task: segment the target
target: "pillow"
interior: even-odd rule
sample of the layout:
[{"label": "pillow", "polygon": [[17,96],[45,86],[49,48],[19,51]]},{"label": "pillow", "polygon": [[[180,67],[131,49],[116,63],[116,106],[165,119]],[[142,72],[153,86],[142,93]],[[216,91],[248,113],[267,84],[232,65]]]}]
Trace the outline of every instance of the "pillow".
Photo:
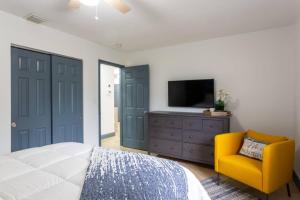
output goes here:
[{"label": "pillow", "polygon": [[264,159],[263,158],[263,152],[264,148],[267,144],[267,143],[260,141],[257,140],[253,138],[249,137],[245,136],[247,137],[244,137],[244,142],[242,148],[241,148],[239,153],[246,156],[260,160]]}]

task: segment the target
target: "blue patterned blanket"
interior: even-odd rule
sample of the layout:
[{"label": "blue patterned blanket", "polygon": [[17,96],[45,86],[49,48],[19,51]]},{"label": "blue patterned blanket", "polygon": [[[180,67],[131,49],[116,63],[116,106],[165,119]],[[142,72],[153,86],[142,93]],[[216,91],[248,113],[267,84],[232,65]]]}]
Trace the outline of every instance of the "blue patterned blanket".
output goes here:
[{"label": "blue patterned blanket", "polygon": [[187,200],[188,198],[187,178],[183,168],[179,166],[176,162],[149,156],[143,154],[122,152],[123,151],[110,150],[102,148],[95,148],[92,154],[90,164],[88,168],[81,196],[81,200]]}]

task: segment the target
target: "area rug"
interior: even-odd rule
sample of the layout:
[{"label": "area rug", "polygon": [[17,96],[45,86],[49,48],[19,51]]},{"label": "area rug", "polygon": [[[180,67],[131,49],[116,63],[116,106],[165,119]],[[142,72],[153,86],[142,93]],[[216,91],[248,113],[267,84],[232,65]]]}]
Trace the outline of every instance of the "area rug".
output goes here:
[{"label": "area rug", "polygon": [[232,182],[226,179],[224,180],[220,180],[220,184],[218,186],[216,177],[212,177],[201,181],[201,182],[204,187],[208,193],[211,199],[212,200],[256,200],[260,199],[248,193],[247,188],[243,187],[238,187]]}]

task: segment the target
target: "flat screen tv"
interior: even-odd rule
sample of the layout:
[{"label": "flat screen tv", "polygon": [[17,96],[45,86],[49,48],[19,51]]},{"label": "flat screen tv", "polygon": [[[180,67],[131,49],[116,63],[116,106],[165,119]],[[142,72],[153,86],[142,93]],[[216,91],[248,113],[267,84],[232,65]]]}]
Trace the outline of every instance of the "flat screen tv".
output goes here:
[{"label": "flat screen tv", "polygon": [[215,94],[214,89],[214,79],[203,79],[201,80],[191,80],[169,81],[168,84],[168,103],[169,107],[185,107],[206,108],[213,108],[214,106],[215,99],[214,94]]}]

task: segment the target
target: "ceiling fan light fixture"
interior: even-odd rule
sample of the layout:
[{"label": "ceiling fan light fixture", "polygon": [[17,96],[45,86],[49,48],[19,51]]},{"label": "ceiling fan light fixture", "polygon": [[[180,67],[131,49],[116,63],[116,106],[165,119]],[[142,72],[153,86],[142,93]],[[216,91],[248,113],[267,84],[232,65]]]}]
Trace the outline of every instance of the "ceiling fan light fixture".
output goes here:
[{"label": "ceiling fan light fixture", "polygon": [[81,4],[82,3],[83,5],[90,6],[94,6],[98,5],[99,1],[100,0],[79,0]]}]

